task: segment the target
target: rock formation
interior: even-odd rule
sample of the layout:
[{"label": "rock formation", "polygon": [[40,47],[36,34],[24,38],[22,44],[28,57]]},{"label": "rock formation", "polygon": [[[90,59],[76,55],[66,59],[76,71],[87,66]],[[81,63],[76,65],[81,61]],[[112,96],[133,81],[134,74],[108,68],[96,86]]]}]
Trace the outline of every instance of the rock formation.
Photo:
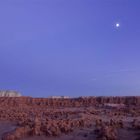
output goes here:
[{"label": "rock formation", "polygon": [[[123,121],[123,117],[130,116],[135,117],[140,115],[139,102],[140,104],[140,97],[100,97],[80,98],[60,99],[42,98],[20,97],[8,98],[10,97],[0,97],[0,121],[11,121],[17,123],[17,128],[10,132],[5,133],[2,138],[2,140],[19,140],[25,137],[32,136],[38,136],[42,135],[49,136],[58,136],[62,134],[66,134],[80,128],[93,128],[94,132],[99,140],[118,140],[118,130],[126,127]],[[131,127],[135,130],[140,130],[140,124],[138,120],[134,120],[131,124]],[[109,108],[105,105],[109,103],[110,104],[124,104],[124,106],[120,106],[120,108],[117,107],[113,108]],[[105,119],[104,116],[111,119]]]},{"label": "rock formation", "polygon": [[21,97],[21,94],[19,92],[10,90],[0,90],[0,97]]}]

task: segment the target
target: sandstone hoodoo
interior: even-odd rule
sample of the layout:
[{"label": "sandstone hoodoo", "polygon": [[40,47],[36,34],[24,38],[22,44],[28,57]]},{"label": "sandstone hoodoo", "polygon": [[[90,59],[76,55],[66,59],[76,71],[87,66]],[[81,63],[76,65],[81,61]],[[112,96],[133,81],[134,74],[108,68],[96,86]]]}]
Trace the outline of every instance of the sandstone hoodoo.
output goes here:
[{"label": "sandstone hoodoo", "polygon": [[[96,97],[74,98],[65,99],[61,98],[39,98],[25,97],[15,97],[11,98],[7,97],[0,97],[0,140],[17,140],[44,140],[48,139],[55,140],[117,140],[140,140],[139,131],[140,133],[140,97]],[[11,127],[8,127],[4,130],[4,123],[9,123]]]},{"label": "sandstone hoodoo", "polygon": [[0,97],[21,97],[21,94],[19,92],[11,90],[0,90]]}]

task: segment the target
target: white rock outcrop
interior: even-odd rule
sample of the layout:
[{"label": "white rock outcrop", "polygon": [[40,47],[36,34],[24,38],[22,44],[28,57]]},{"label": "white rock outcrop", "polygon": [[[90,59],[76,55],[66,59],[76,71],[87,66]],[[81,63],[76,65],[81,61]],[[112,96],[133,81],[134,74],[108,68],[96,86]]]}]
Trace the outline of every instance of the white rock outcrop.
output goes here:
[{"label": "white rock outcrop", "polygon": [[0,97],[21,97],[21,94],[19,92],[10,90],[0,90]]}]

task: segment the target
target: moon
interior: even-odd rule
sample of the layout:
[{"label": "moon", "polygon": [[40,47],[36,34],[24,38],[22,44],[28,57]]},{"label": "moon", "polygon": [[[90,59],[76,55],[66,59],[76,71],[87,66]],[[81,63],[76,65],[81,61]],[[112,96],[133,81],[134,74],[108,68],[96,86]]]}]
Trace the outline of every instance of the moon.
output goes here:
[{"label": "moon", "polygon": [[118,28],[120,27],[120,23],[116,23],[115,25],[117,29]]}]

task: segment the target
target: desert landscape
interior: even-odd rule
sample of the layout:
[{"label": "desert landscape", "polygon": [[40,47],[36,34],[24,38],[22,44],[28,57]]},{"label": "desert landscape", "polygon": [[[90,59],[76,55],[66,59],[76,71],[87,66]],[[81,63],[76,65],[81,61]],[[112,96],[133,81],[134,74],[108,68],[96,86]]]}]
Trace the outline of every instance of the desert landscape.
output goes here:
[{"label": "desert landscape", "polygon": [[39,98],[25,97],[22,96],[18,97],[0,97],[0,139],[3,140],[57,140],[140,140],[140,97],[83,97],[63,99],[59,98]]},{"label": "desert landscape", "polygon": [[0,0],[0,140],[140,140],[140,0]]}]

